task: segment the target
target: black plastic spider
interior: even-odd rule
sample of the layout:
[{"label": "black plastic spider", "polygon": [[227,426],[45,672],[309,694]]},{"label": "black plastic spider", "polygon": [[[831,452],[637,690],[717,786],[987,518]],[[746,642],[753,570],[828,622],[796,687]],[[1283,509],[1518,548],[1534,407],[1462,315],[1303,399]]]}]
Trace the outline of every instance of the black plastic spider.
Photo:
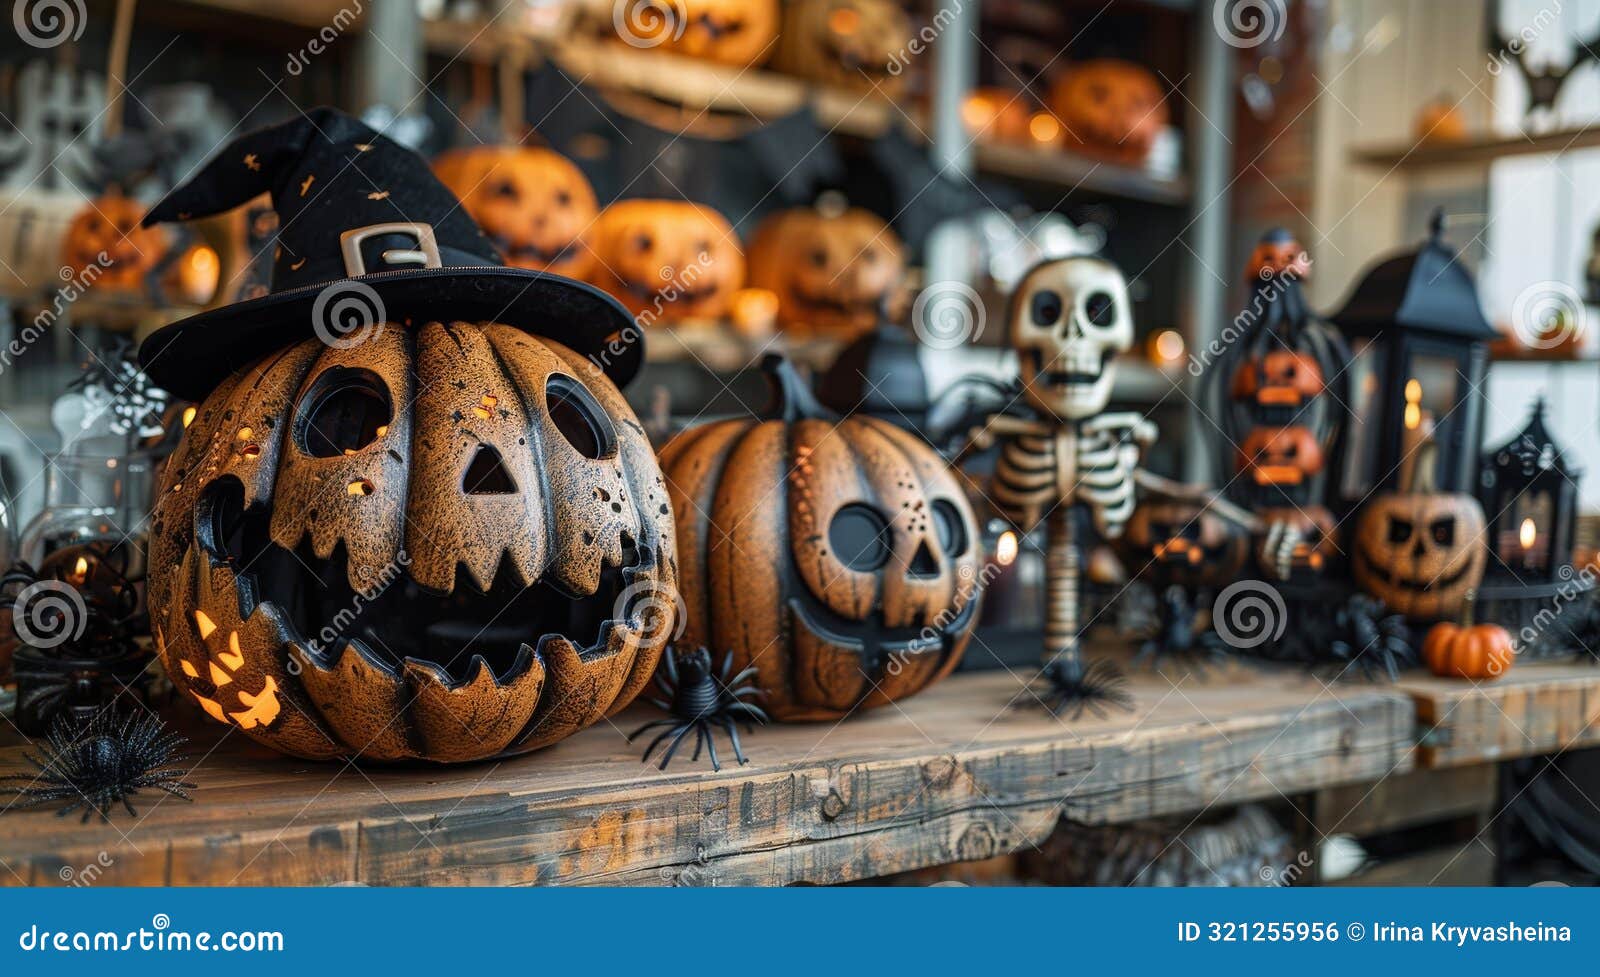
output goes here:
[{"label": "black plastic spider", "polygon": [[1410,629],[1401,615],[1386,613],[1387,607],[1382,600],[1363,594],[1353,594],[1334,612],[1326,646],[1337,660],[1346,664],[1346,672],[1351,667],[1359,667],[1363,676],[1370,679],[1379,674],[1386,674],[1390,682],[1398,680],[1400,671],[1419,665],[1419,657],[1411,639]]},{"label": "black plastic spider", "polygon": [[1186,588],[1174,584],[1164,589],[1158,601],[1155,632],[1142,643],[1134,659],[1136,663],[1148,660],[1158,666],[1165,660],[1183,661],[1203,673],[1205,664],[1217,664],[1226,659],[1229,645],[1212,627],[1199,627],[1200,609]]},{"label": "black plastic spider", "polygon": [[63,800],[71,802],[56,812],[59,817],[83,808],[82,823],[86,823],[93,812],[109,823],[111,812],[119,802],[133,818],[138,816],[129,799],[141,789],[154,788],[185,800],[192,800],[186,791],[197,785],[179,779],[184,772],[169,766],[182,758],[174,753],[186,740],[153,714],[136,710],[120,717],[107,709],[81,725],[58,716],[41,750],[41,757],[26,752],[23,757],[38,769],[36,776],[10,775],[0,780],[24,785],[5,788],[18,796],[17,808],[28,808]]},{"label": "black plastic spider", "polygon": [[757,673],[753,665],[730,677],[732,654],[724,658],[719,674],[714,674],[711,652],[702,647],[682,654],[669,647],[654,681],[663,697],[647,700],[670,714],[669,718],[650,721],[627,735],[628,743],[652,728],[667,727],[650,742],[640,760],[647,763],[656,747],[670,736],[671,740],[661,758],[658,769],[665,770],[675,752],[692,730],[696,736],[691,762],[698,760],[702,747],[707,748],[714,772],[721,770],[712,732],[718,724],[727,730],[739,765],[749,762],[742,750],[736,722],[743,724],[749,733],[753,723],[765,724],[769,719],[761,708],[743,700],[764,694],[760,688],[746,681]]},{"label": "black plastic spider", "polygon": [[1038,700],[1054,715],[1077,720],[1087,711],[1101,718],[1107,718],[1112,710],[1132,711],[1134,698],[1126,689],[1127,680],[1122,670],[1110,661],[1096,660],[1086,667],[1076,655],[1061,655],[1046,664],[1039,675],[1044,685],[1035,692]]},{"label": "black plastic spider", "polygon": [[1539,633],[1526,654],[1532,659],[1555,659],[1570,656],[1577,662],[1600,665],[1600,591],[1591,590],[1576,601],[1564,607],[1556,609],[1556,615],[1550,625]]}]

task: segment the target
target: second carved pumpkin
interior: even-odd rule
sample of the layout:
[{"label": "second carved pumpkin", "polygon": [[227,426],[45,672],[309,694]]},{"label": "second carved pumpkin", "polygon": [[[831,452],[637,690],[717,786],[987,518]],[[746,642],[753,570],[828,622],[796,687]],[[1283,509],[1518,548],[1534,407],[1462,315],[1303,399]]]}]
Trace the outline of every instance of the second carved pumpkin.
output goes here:
[{"label": "second carved pumpkin", "polygon": [[1158,77],[1138,64],[1112,59],[1097,59],[1069,66],[1052,87],[1048,104],[1063,125],[1065,141],[1085,151],[1118,162],[1137,164],[1144,162],[1156,138],[1169,121],[1169,113]]},{"label": "second carved pumpkin", "polygon": [[733,653],[735,670],[755,665],[769,712],[781,720],[830,720],[909,696],[942,678],[957,665],[977,618],[978,526],[959,484],[942,459],[924,441],[892,424],[869,417],[832,418],[819,407],[786,361],[773,355],[763,365],[775,389],[775,404],[763,419],[738,418],[701,425],[679,434],[662,452],[662,464],[678,525],[687,642]]},{"label": "second carved pumpkin", "polygon": [[82,276],[98,290],[137,291],[144,287],[147,275],[164,259],[168,248],[166,232],[158,227],[141,227],[146,208],[131,198],[113,192],[92,200],[73,218],[64,237],[61,263],[75,277]]},{"label": "second carved pumpkin", "polygon": [[595,258],[588,280],[612,294],[646,325],[658,321],[717,318],[727,313],[732,295],[745,284],[745,258],[737,236],[728,221],[712,208],[689,202],[632,198],[611,204],[600,214],[591,237]]},{"label": "second carved pumpkin", "polygon": [[434,161],[434,174],[460,199],[468,213],[495,243],[510,265],[583,279],[593,262],[585,238],[599,211],[592,187],[577,166],[556,152],[536,147],[481,147],[448,151]]},{"label": "second carved pumpkin", "polygon": [[783,210],[763,220],[752,239],[749,256],[750,284],[773,291],[779,298],[779,318],[785,329],[849,338],[873,328],[885,306],[899,302],[905,271],[904,250],[898,237],[878,216],[857,207],[829,215],[811,207]]},{"label": "second carved pumpkin", "polygon": [[911,25],[904,11],[895,0],[790,0],[786,9],[774,67],[817,82],[863,91],[875,91],[888,96],[898,95],[905,85],[904,61],[911,38]]}]

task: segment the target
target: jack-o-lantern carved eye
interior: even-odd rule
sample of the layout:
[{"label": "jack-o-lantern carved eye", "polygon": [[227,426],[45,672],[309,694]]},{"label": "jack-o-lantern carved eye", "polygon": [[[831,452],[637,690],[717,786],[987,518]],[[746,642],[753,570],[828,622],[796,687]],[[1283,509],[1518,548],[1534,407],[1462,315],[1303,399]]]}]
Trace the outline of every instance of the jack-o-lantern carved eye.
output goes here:
[{"label": "jack-o-lantern carved eye", "polygon": [[518,196],[517,186],[511,180],[502,180],[495,184],[491,191],[494,196],[515,200]]},{"label": "jack-o-lantern carved eye", "polygon": [[1404,543],[1411,538],[1414,528],[1412,521],[1391,516],[1388,522],[1388,542],[1395,545]]},{"label": "jack-o-lantern carved eye", "polygon": [[857,502],[843,506],[837,511],[830,523],[828,533],[829,546],[841,563],[851,570],[866,573],[874,572],[886,564],[891,553],[890,527],[887,520],[872,507]]},{"label": "jack-o-lantern carved eye", "polygon": [[813,267],[820,269],[826,268],[828,261],[827,252],[820,248],[810,251],[810,261]]},{"label": "jack-o-lantern carved eye", "polygon": [[941,546],[947,556],[953,559],[963,556],[967,550],[968,542],[963,519],[953,503],[944,499],[937,499],[932,504],[933,519]]},{"label": "jack-o-lantern carved eye", "polygon": [[1429,527],[1429,533],[1435,543],[1441,546],[1454,546],[1456,536],[1456,521],[1454,517],[1444,517],[1432,522]]},{"label": "jack-o-lantern carved eye", "polygon": [[709,239],[702,238],[695,243],[697,257],[703,260],[709,260],[712,245]]},{"label": "jack-o-lantern carved eye", "polygon": [[561,207],[568,207],[572,202],[572,196],[570,191],[566,189],[558,189],[554,196],[555,203]]},{"label": "jack-o-lantern carved eye", "polygon": [[312,457],[327,458],[351,454],[370,445],[385,433],[392,418],[392,405],[387,386],[380,377],[368,370],[340,367],[334,367],[317,376],[300,402],[295,421],[295,440],[300,449]]},{"label": "jack-o-lantern carved eye", "polygon": [[634,250],[641,253],[647,253],[653,248],[653,239],[650,234],[641,232],[635,235],[632,242]]},{"label": "jack-o-lantern carved eye", "polygon": [[1045,289],[1033,294],[1031,301],[1031,318],[1034,325],[1041,327],[1053,326],[1060,318],[1063,308],[1061,297],[1053,290]]},{"label": "jack-o-lantern carved eye", "polygon": [[546,405],[555,426],[564,439],[585,458],[595,460],[615,456],[617,449],[617,438],[615,430],[606,414],[588,390],[574,378],[561,374],[551,374],[546,383]]},{"label": "jack-o-lantern carved eye", "polygon": [[1090,294],[1085,301],[1084,311],[1088,320],[1096,326],[1102,328],[1110,327],[1115,323],[1117,316],[1117,308],[1115,299],[1108,293],[1101,291],[1097,291]]},{"label": "jack-o-lantern carved eye", "polygon": [[1110,99],[1110,89],[1105,84],[1096,82],[1089,86],[1089,93],[1092,100],[1096,102],[1104,102]]}]

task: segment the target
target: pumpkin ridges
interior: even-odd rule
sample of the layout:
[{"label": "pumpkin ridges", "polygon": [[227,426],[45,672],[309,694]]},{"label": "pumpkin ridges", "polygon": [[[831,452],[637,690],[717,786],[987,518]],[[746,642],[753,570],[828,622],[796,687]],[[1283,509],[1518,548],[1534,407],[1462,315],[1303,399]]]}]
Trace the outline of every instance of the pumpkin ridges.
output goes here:
[{"label": "pumpkin ridges", "polygon": [[[713,632],[710,594],[702,585],[709,572],[711,550],[714,543],[714,512],[717,491],[726,474],[728,462],[737,444],[758,421],[736,418],[702,425],[679,433],[661,452],[661,465],[673,511],[677,517],[677,547],[681,572],[679,587],[687,617],[683,640],[691,646],[705,646],[724,653],[729,645]],[[685,483],[698,491],[691,497]]]},{"label": "pumpkin ridges", "polygon": [[[877,572],[861,572],[845,568],[835,570],[825,565],[823,558],[829,549],[828,528],[835,511],[854,500],[865,499],[886,510],[890,509],[865,475],[861,459],[848,434],[849,422],[837,425],[818,419],[802,419],[790,425],[790,470],[788,500],[790,535],[786,551],[791,553],[802,581],[816,594],[845,600],[852,616],[864,617],[881,599]],[[812,474],[817,471],[836,473],[834,478],[817,478]],[[840,476],[846,473],[853,477],[853,483]]]},{"label": "pumpkin ridges", "polygon": [[[736,473],[736,478],[722,478],[716,486],[711,512],[711,524],[728,530],[709,544],[707,579],[740,579],[741,586],[735,589],[712,588],[710,618],[714,647],[731,649],[735,657],[734,669],[756,665],[759,684],[787,702],[792,697],[793,681],[784,669],[783,656],[770,654],[770,647],[759,647],[742,625],[748,620],[770,620],[786,612],[783,603],[788,518],[784,479],[790,467],[785,425],[769,421],[752,426],[736,443],[727,460],[724,473]],[[748,553],[771,554],[752,568],[733,561]]]}]

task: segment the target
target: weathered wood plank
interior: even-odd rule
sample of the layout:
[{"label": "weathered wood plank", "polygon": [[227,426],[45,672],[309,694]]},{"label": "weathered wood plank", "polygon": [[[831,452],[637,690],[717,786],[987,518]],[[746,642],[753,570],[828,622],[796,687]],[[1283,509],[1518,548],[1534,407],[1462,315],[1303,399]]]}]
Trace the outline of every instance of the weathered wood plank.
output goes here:
[{"label": "weathered wood plank", "polygon": [[1397,687],[1415,698],[1419,722],[1429,730],[1418,761],[1427,766],[1444,767],[1502,760],[1600,744],[1600,669],[1587,665],[1519,664],[1497,681],[1481,683],[1428,676],[1407,677]]},{"label": "weathered wood plank", "polygon": [[1361,837],[1479,813],[1492,813],[1496,806],[1497,768],[1491,763],[1441,769],[1419,769],[1375,782],[1339,786],[1318,791],[1314,796],[1312,818],[1319,837],[1338,833]]},{"label": "weathered wood plank", "polygon": [[[111,860],[101,879],[120,884],[366,883],[771,884],[842,882],[1013,851],[1042,841],[1063,813],[1086,823],[1112,823],[1381,778],[1411,768],[1414,713],[1409,697],[1381,687],[1328,689],[1292,676],[1241,672],[1204,681],[1135,675],[1135,712],[1068,722],[1007,703],[1026,696],[1019,678],[1003,673],[960,675],[909,701],[835,724],[795,725],[758,730],[747,742],[753,762],[713,774],[707,766],[676,762],[667,773],[640,764],[622,734],[649,716],[635,711],[532,756],[458,767],[359,767],[279,758],[235,735],[218,738],[213,726],[194,726],[196,802],[156,801],[110,826],[20,812],[0,816],[0,883],[59,884],[59,869]],[[19,747],[0,748],[0,775],[23,771]]]}]

